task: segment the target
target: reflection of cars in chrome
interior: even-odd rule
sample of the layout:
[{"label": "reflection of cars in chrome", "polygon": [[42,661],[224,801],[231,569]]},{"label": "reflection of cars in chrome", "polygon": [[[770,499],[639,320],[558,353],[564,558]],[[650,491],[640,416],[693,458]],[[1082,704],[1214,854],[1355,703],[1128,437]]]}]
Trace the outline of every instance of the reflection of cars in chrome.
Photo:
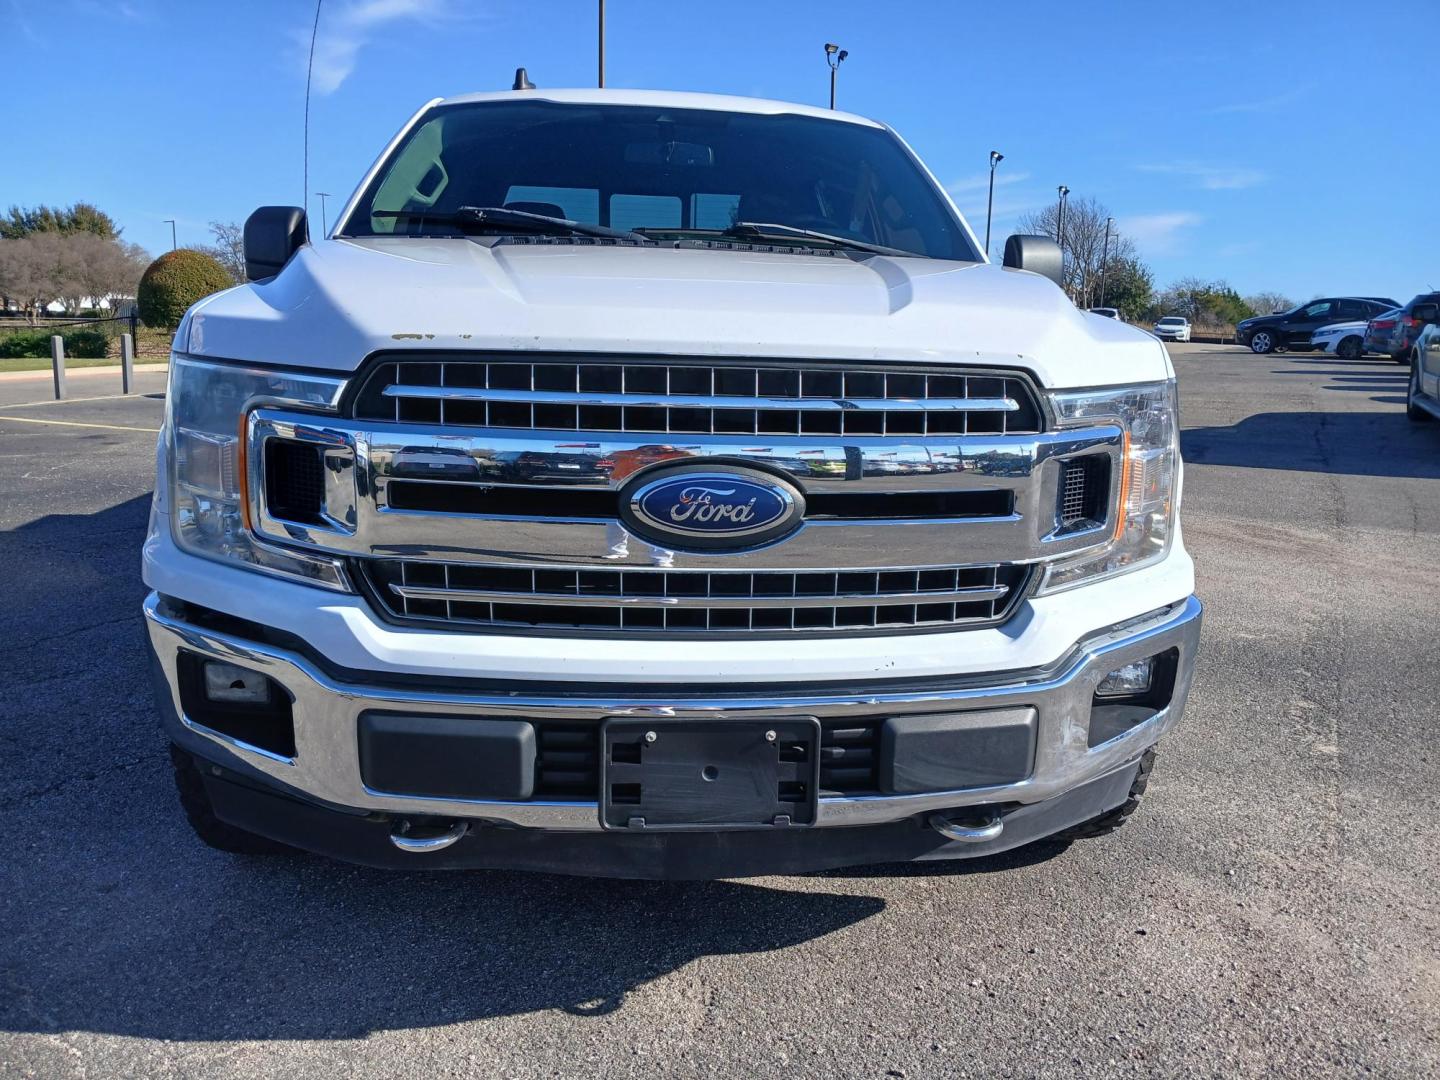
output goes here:
[{"label": "reflection of cars in chrome", "polygon": [[1159,319],[1154,325],[1152,332],[1161,339],[1182,342],[1189,342],[1191,337],[1191,326],[1188,320],[1182,317],[1174,316],[1167,316]]},{"label": "reflection of cars in chrome", "polygon": [[537,483],[541,482],[582,484],[607,481],[615,464],[614,460],[601,454],[600,444],[557,444],[553,451],[520,453],[513,461],[508,478],[516,483]]},{"label": "reflection of cars in chrome", "polygon": [[1309,344],[1312,349],[1318,349],[1345,359],[1360,359],[1364,352],[1364,340],[1367,323],[1362,321],[1356,321],[1329,325],[1319,328],[1312,334]]},{"label": "reflection of cars in chrome", "polygon": [[1407,394],[1407,414],[1413,421],[1428,421],[1440,417],[1440,322],[1440,304],[1435,301],[1423,301],[1412,308],[1411,313],[1424,326],[1411,347],[1411,374]]},{"label": "reflection of cars in chrome", "polygon": [[478,477],[480,467],[468,451],[433,447],[407,447],[395,453],[391,463],[391,474],[400,478],[420,478],[433,477],[462,479]]},{"label": "reflection of cars in chrome", "polygon": [[1009,236],[1003,266],[993,265],[934,178],[885,124],[831,110],[741,98],[618,89],[551,91],[516,89],[428,104],[401,130],[323,237],[299,208],[262,207],[244,228],[248,282],[208,297],[177,327],[143,568],[156,694],[183,809],[201,839],[230,851],[304,848],[375,866],[507,868],[635,877],[730,877],[994,854],[1049,836],[1100,836],[1124,823],[1150,780],[1155,748],[1181,721],[1201,632],[1193,565],[1181,541],[1178,388],[1163,345],[1139,328],[1079,311],[1060,287],[1062,252],[1048,237]]}]

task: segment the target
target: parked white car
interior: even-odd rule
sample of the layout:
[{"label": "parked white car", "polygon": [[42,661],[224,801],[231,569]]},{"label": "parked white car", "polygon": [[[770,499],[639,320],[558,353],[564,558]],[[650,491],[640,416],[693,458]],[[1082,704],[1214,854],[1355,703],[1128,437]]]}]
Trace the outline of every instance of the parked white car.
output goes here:
[{"label": "parked white car", "polygon": [[627,90],[525,88],[426,104],[392,141],[324,235],[311,235],[301,207],[261,207],[245,224],[246,283],[199,301],[176,330],[144,569],[148,640],[182,808],[204,842],[238,853],[296,846],[375,866],[505,868],[630,877],[729,877],[990,854],[1052,835],[1095,836],[1121,825],[1149,782],[1155,745],[1181,721],[1202,617],[1180,531],[1181,469],[1175,370],[1156,338],[1121,322],[1087,318],[1060,290],[1061,249],[1048,237],[1010,236],[995,267],[939,185],[893,130],[860,116],[776,101]]},{"label": "parked white car", "polygon": [[1154,326],[1153,331],[1156,337],[1166,340],[1181,342],[1189,342],[1191,338],[1191,325],[1186,318],[1175,316],[1167,316],[1158,320]]},{"label": "parked white car", "polygon": [[1321,327],[1313,332],[1310,339],[1310,347],[1348,359],[1358,359],[1364,355],[1364,340],[1369,322],[1363,320],[1337,323]]}]

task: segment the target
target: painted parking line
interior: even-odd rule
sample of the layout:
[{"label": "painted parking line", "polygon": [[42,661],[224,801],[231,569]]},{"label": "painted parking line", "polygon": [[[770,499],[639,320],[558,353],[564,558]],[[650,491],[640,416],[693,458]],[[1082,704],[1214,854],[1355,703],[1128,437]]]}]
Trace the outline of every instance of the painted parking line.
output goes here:
[{"label": "painted parking line", "polygon": [[115,400],[154,400],[151,394],[132,393],[128,394],[117,394],[78,398],[49,399],[40,401],[23,402],[4,405],[3,409],[26,408],[49,406],[59,406],[82,403]]},{"label": "painted parking line", "polygon": [[139,427],[70,421],[40,419],[28,417],[0,416],[0,421],[6,421],[44,425],[63,426],[119,431],[127,431],[151,433],[159,433],[160,428]]}]

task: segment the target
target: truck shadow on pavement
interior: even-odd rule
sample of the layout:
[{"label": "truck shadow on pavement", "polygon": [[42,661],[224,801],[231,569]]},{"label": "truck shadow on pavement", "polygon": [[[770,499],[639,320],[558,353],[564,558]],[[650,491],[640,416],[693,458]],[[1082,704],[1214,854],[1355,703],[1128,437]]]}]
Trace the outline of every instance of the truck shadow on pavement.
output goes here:
[{"label": "truck shadow on pavement", "polygon": [[855,927],[886,907],[861,884],[804,877],[738,882],[650,883],[494,872],[381,872],[306,856],[236,857],[207,849],[189,832],[177,803],[142,650],[138,556],[146,521],[147,495],[89,514],[48,513],[0,534],[0,552],[15,569],[1,620],[11,661],[0,673],[0,741],[9,765],[0,775],[0,805],[12,825],[0,838],[0,1031],[50,1033],[83,1031],[175,1040],[338,1038],[553,1009],[589,1017],[615,1012],[634,989],[694,962],[788,949]]},{"label": "truck shadow on pavement", "polygon": [[[1417,425],[1408,420],[1402,410],[1371,410],[1356,412],[1268,412],[1252,414],[1235,425],[1184,429],[1181,435],[1182,453],[1187,464],[1320,472],[1381,477],[1440,478],[1440,440],[1436,425]],[[1333,389],[1374,393],[1393,389],[1387,385],[1345,385]],[[1403,397],[1383,394],[1372,399],[1384,403],[1403,402]],[[1404,392],[1403,380],[1393,388]]]}]

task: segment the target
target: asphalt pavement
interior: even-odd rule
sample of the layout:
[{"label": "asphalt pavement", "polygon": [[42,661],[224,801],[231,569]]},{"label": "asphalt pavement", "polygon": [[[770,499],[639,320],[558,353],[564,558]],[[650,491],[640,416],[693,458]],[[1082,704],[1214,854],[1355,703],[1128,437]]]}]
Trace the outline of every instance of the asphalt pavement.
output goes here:
[{"label": "asphalt pavement", "polygon": [[243,859],[202,848],[178,811],[141,653],[139,557],[163,402],[149,384],[141,395],[59,403],[3,388],[0,403],[0,565],[5,568],[0,714],[0,1074],[7,1076],[363,1077],[530,1076],[1420,1076],[1440,1074],[1440,756],[1434,736],[1440,675],[1440,427],[1404,418],[1405,370],[1387,361],[1178,345],[1186,461],[1184,529],[1209,611],[1187,721],[1163,746],[1144,807],[1119,834],[1070,846],[1042,845],[981,864],[931,865],[713,883],[630,883],[502,873],[383,873],[301,856]]}]

